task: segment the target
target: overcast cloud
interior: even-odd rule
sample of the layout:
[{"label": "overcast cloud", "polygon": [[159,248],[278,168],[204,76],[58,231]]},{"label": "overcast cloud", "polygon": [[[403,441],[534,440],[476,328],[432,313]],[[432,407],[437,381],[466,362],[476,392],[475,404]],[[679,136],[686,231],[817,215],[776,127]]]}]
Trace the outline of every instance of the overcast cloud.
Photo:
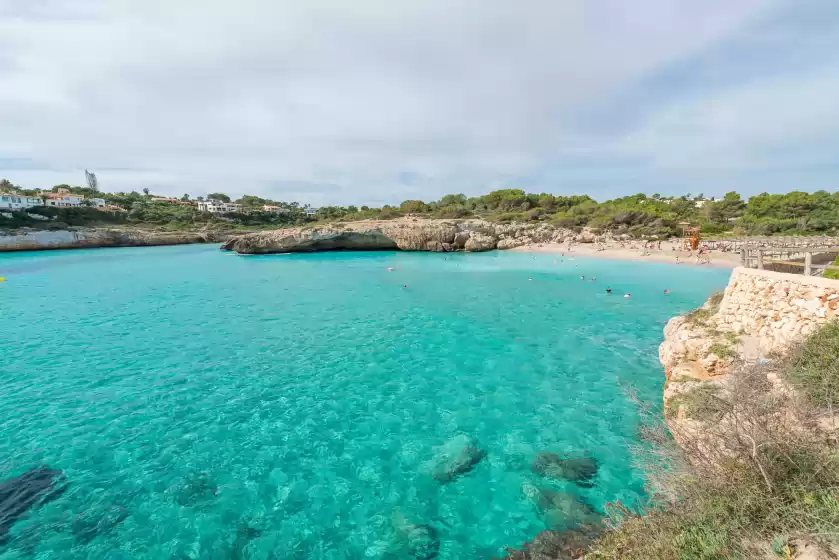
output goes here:
[{"label": "overcast cloud", "polygon": [[151,189],[157,193],[199,195],[217,190],[311,203],[393,203],[409,198],[433,199],[450,192],[476,194],[496,188],[517,187],[560,194],[587,193],[599,199],[642,191],[666,194],[742,192],[836,189],[839,166],[839,10],[835,0],[520,0],[360,0],[352,2],[333,0],[0,0],[0,175],[29,188],[83,182],[83,168],[95,169],[105,190]]}]

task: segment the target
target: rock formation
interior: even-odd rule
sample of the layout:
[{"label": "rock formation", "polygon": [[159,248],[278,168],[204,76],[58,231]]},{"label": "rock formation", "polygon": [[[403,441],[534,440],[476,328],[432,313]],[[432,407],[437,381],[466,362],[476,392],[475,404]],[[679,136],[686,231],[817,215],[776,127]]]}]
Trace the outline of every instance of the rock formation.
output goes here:
[{"label": "rock formation", "polygon": [[7,235],[0,233],[0,252],[63,249],[111,247],[151,246],[220,242],[228,238],[227,233],[210,231],[202,232],[153,232],[140,230],[120,229],[72,228],[59,231],[22,229]]},{"label": "rock formation", "polygon": [[19,518],[23,517],[29,509],[39,504],[55,498],[62,494],[66,487],[63,483],[64,478],[62,471],[41,467],[27,472],[15,478],[6,481],[0,484],[0,545],[6,541],[8,532]]},{"label": "rock formation", "polygon": [[590,506],[572,494],[547,488],[537,487],[526,482],[522,487],[522,491],[531,502],[536,507],[548,528],[555,531],[570,530],[583,525],[591,525],[596,524],[601,520],[601,516]]},{"label": "rock formation", "polygon": [[563,457],[553,453],[543,452],[536,455],[532,465],[532,471],[544,477],[569,480],[583,487],[593,487],[598,468],[596,459],[587,456],[579,457]]},{"label": "rock formation", "polygon": [[670,430],[684,448],[688,440],[694,448],[720,449],[720,443],[710,439],[726,432],[714,410],[714,399],[742,384],[748,375],[754,384],[756,379],[779,399],[791,399],[793,389],[773,372],[772,363],[821,325],[839,316],[839,281],[761,270],[738,268],[733,271],[725,292],[711,297],[702,307],[684,316],[671,319],[664,328],[664,341],[658,350],[667,380],[664,393],[665,415]]},{"label": "rock formation", "polygon": [[247,234],[230,238],[221,248],[243,254],[255,254],[341,250],[391,250],[444,252],[449,251],[485,251],[497,249],[508,249],[529,244],[572,241],[593,242],[598,238],[588,230],[578,234],[571,230],[558,228],[545,224],[499,224],[478,219],[442,220],[411,218],[392,220],[339,223],[313,227],[301,227]]},{"label": "rock formation", "polygon": [[460,435],[453,438],[440,447],[431,467],[431,477],[443,484],[450,482],[456,478],[471,471],[486,455],[486,451],[480,448],[477,442],[469,436]]}]

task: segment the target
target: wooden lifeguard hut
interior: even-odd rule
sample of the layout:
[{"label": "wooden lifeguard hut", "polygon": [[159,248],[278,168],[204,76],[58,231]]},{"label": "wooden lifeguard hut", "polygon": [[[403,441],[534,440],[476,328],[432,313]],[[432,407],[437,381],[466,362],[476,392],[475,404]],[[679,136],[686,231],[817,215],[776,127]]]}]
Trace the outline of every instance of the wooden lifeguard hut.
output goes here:
[{"label": "wooden lifeguard hut", "polygon": [[700,226],[693,226],[687,222],[680,222],[679,225],[682,229],[683,250],[694,250],[698,249],[701,241],[700,232]]}]

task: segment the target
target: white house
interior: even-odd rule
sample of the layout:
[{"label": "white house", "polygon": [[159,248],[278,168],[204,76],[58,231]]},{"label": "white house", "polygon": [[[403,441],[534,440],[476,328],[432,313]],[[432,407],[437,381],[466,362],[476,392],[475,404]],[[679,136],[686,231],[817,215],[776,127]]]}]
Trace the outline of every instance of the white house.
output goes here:
[{"label": "white house", "polygon": [[717,199],[713,198],[709,199],[705,199],[697,200],[695,202],[695,207],[698,208],[703,208],[706,204],[707,203],[712,203],[717,202]]},{"label": "white house", "polygon": [[283,214],[288,213],[288,210],[280,206],[272,205],[263,205],[263,211],[276,214]]},{"label": "white house", "polygon": [[86,199],[90,205],[96,208],[103,208],[106,206],[106,202],[104,199],[98,198],[89,198],[91,199]]},{"label": "white house", "polygon": [[5,193],[0,193],[0,209],[9,210],[25,209],[38,206],[43,206],[43,202],[41,198],[37,197],[13,194]]},{"label": "white house", "polygon": [[313,217],[317,214],[318,208],[312,207],[307,207],[303,209],[307,217]]},{"label": "white house", "polygon": [[78,195],[67,194],[59,192],[60,193],[51,193],[47,194],[46,206],[53,207],[76,207],[81,206],[85,197]]},{"label": "white house", "polygon": [[197,206],[199,211],[214,213],[225,213],[236,212],[241,209],[241,205],[236,203],[228,202],[224,202],[220,200],[212,199],[202,201],[198,201]]}]

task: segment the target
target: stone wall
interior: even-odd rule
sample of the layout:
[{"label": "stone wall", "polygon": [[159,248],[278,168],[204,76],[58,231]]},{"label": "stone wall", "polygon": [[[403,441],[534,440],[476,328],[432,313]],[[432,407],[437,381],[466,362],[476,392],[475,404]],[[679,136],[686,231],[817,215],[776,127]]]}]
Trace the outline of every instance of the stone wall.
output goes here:
[{"label": "stone wall", "polygon": [[762,354],[781,350],[793,342],[812,332],[815,328],[836,316],[839,305],[839,281],[816,277],[810,277],[756,269],[737,268],[733,272],[716,317],[716,323],[720,329],[757,338]]}]

